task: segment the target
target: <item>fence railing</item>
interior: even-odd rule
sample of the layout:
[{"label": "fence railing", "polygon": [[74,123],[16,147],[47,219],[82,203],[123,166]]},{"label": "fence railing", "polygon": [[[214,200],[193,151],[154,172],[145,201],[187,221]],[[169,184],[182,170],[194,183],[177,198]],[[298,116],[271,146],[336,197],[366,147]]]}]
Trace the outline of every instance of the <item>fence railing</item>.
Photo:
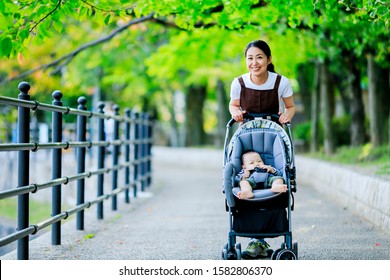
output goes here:
[{"label": "fence railing", "polygon": [[[124,203],[129,204],[131,197],[137,197],[137,190],[144,191],[151,183],[151,164],[152,122],[146,113],[139,113],[126,109],[123,115],[119,115],[119,107],[115,106],[113,114],[104,114],[105,103],[99,103],[97,112],[88,111],[86,105],[87,99],[79,96],[77,109],[62,105],[62,93],[54,90],[52,104],[46,104],[30,99],[29,91],[30,85],[23,81],[19,86],[20,93],[17,98],[13,98],[0,96],[0,105],[16,106],[18,111],[17,128],[17,143],[0,143],[0,152],[17,152],[18,157],[17,174],[17,186],[6,189],[0,192],[0,200],[17,197],[17,227],[16,231],[0,239],[0,248],[13,242],[17,242],[17,259],[29,259],[29,236],[34,235],[43,229],[51,225],[51,237],[52,245],[61,245],[61,220],[67,219],[70,215],[76,214],[76,230],[84,230],[84,210],[96,204],[98,220],[104,219],[104,200],[111,199],[112,210],[116,211],[118,207],[118,194],[123,193]],[[43,182],[30,182],[30,153],[34,153],[40,150],[51,150],[51,179]],[[35,224],[30,224],[29,201],[31,196],[48,188],[52,190],[51,199],[51,217]],[[52,113],[51,140],[46,143],[31,142],[31,113],[39,110]],[[77,193],[73,208],[63,210],[62,199],[62,191],[64,186],[72,182],[77,183]],[[63,141],[63,135],[64,115],[77,115],[75,141]],[[69,149],[75,150],[74,164],[78,166],[76,173],[63,176],[63,155]],[[96,182],[96,194],[90,200],[86,200],[86,185],[89,189]],[[97,123],[96,128],[97,140],[91,140],[94,119]],[[111,176],[111,188],[108,192],[104,185],[107,181],[107,176]],[[88,170],[92,164],[85,164],[88,160],[96,163],[96,169]],[[94,155],[92,160],[87,155],[87,151],[91,151],[97,149]],[[109,124],[112,131],[109,140],[106,136]],[[112,158],[111,164],[106,163]],[[39,170],[45,173],[49,170]]]}]

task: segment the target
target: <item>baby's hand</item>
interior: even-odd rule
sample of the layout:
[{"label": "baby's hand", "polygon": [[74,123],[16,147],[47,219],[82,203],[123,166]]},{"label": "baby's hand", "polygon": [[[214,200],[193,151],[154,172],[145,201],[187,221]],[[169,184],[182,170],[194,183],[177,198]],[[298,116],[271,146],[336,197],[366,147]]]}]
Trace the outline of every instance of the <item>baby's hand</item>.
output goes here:
[{"label": "baby's hand", "polygon": [[245,170],[243,175],[242,178],[244,179],[249,178],[250,174],[250,171],[249,170]]},{"label": "baby's hand", "polygon": [[264,165],[260,168],[266,169],[268,173],[274,173],[275,171],[275,170],[272,166],[268,165]]}]

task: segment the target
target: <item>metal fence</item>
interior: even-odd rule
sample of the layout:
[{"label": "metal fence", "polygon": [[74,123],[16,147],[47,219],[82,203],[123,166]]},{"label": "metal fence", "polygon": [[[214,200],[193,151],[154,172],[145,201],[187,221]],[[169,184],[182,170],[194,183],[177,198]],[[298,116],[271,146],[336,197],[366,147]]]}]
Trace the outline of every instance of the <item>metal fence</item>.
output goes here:
[{"label": "metal fence", "polygon": [[[17,186],[6,189],[0,192],[0,200],[17,197],[17,228],[15,232],[0,239],[0,248],[13,242],[17,242],[17,259],[29,259],[29,237],[36,234],[46,227],[51,226],[51,237],[52,245],[61,245],[61,220],[67,219],[70,215],[76,214],[76,224],[77,230],[84,230],[84,210],[96,204],[98,220],[104,219],[104,200],[111,199],[112,211],[118,210],[118,194],[123,193],[124,203],[129,204],[131,197],[137,197],[137,190],[144,191],[151,183],[151,157],[152,135],[152,122],[147,113],[140,113],[125,109],[123,116],[119,115],[119,107],[115,106],[113,114],[104,114],[105,103],[99,103],[97,112],[88,111],[86,105],[87,99],[83,97],[78,98],[78,109],[62,106],[62,93],[54,90],[52,104],[44,104],[30,99],[29,91],[30,85],[23,81],[18,87],[20,91],[18,98],[13,98],[0,96],[0,106],[16,106],[18,111],[17,128],[17,141],[13,143],[0,143],[0,152],[17,152]],[[30,154],[40,150],[51,150],[51,179],[43,182],[30,182]],[[47,219],[31,225],[29,221],[30,214],[29,205],[31,197],[42,190],[51,188],[51,216]],[[31,142],[31,113],[38,110],[51,112],[51,140],[45,143]],[[62,191],[64,186],[71,182],[76,183],[77,193],[73,208],[62,210]],[[75,141],[64,141],[63,137],[64,115],[77,115]],[[63,154],[69,149],[73,149],[75,153],[74,164],[78,166],[76,174],[63,176]],[[87,170],[87,151],[97,150],[92,155],[96,160],[97,168],[93,170]],[[96,184],[96,195],[90,200],[86,200],[86,186],[92,184]],[[97,141],[90,140],[93,119],[97,122],[96,126]],[[111,177],[111,187],[108,193],[104,185],[107,180],[107,175]],[[112,127],[112,137],[107,139],[107,130],[109,122]],[[111,164],[106,163],[112,158]]]}]

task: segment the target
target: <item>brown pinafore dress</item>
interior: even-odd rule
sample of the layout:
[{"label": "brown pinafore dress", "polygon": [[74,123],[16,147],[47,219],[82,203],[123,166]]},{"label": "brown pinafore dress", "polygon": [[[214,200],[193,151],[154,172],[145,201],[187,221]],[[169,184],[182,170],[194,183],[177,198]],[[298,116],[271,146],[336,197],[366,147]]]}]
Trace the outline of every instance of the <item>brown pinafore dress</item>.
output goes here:
[{"label": "brown pinafore dress", "polygon": [[261,113],[278,114],[279,110],[279,99],[278,90],[281,78],[281,77],[278,73],[275,83],[274,88],[269,90],[258,90],[246,88],[242,77],[240,76],[238,80],[241,86],[240,101],[240,105],[242,109],[249,113]]}]

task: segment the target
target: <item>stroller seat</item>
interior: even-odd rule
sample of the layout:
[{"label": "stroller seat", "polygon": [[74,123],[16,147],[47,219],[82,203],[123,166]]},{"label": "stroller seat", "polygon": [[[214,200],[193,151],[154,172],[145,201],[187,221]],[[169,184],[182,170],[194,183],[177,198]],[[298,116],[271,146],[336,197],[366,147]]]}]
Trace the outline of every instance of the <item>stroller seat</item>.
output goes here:
[{"label": "stroller seat", "polygon": [[[262,129],[256,129],[250,132],[243,133],[237,138],[234,144],[233,153],[231,159],[236,174],[242,169],[242,155],[247,151],[254,151],[260,154],[261,157],[266,165],[270,165],[281,172],[285,179],[285,169],[286,163],[283,149],[284,149],[282,141],[276,132],[265,131]],[[266,199],[270,199],[281,194],[282,193],[275,193],[268,189],[254,189],[254,198],[249,199],[257,201]],[[235,186],[232,191],[237,198],[237,194],[240,190],[239,186]]]},{"label": "stroller seat", "polygon": [[[247,130],[243,129],[240,132],[232,141],[228,151],[229,160],[226,164],[224,170],[224,190],[226,194],[227,203],[229,207],[235,207],[238,197],[237,193],[240,191],[238,184],[236,184],[234,179],[237,174],[242,168],[242,154],[248,151],[254,151],[259,153],[265,164],[270,165],[281,172],[282,176],[286,183],[289,178],[286,173],[286,169],[290,161],[289,160],[288,152],[286,150],[285,143],[281,135],[281,132],[276,125],[274,129],[266,128],[251,128]],[[245,201],[255,202],[259,202],[273,199],[279,196],[283,196],[283,193],[275,193],[268,189],[253,189],[254,197],[250,199],[245,199]]]}]

